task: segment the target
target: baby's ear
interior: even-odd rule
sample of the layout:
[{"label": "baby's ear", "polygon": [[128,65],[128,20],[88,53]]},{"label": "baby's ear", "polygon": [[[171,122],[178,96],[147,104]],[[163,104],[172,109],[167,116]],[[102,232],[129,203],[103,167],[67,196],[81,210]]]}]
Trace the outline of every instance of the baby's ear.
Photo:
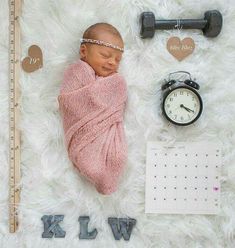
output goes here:
[{"label": "baby's ear", "polygon": [[87,55],[87,48],[85,44],[81,44],[80,47],[80,51],[79,51],[81,59],[85,59]]}]

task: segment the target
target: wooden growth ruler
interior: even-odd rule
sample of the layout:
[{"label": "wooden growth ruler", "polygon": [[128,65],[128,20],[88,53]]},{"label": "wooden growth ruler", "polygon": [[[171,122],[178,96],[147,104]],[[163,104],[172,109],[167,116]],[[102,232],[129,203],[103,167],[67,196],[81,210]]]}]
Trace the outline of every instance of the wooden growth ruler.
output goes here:
[{"label": "wooden growth ruler", "polygon": [[20,69],[20,29],[19,20],[21,5],[21,0],[9,0],[9,28],[10,54],[9,53],[10,60],[9,67],[10,76],[9,74],[10,84],[10,95],[9,99],[10,103],[9,107],[10,111],[9,120],[9,161],[10,165],[9,172],[9,187],[10,185],[9,194],[9,231],[12,233],[16,232],[19,223],[18,218],[18,213],[17,208],[20,201],[20,140],[20,130],[18,129],[19,121],[19,108],[20,106],[19,101],[20,89],[19,85]]}]

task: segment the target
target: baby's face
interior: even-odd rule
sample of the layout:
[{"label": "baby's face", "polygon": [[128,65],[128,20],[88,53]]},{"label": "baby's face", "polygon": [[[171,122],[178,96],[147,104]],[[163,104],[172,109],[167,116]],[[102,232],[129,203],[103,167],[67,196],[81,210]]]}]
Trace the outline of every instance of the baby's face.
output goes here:
[{"label": "baby's face", "polygon": [[[87,62],[94,70],[98,76],[102,76],[105,77],[110,75],[118,71],[120,61],[122,57],[122,52],[118,50],[113,48],[95,44],[87,43],[81,45],[80,49],[80,53],[81,59]],[[101,35],[99,35],[98,39],[116,45],[120,47],[123,47],[123,41],[119,38],[111,34],[105,33]]]}]

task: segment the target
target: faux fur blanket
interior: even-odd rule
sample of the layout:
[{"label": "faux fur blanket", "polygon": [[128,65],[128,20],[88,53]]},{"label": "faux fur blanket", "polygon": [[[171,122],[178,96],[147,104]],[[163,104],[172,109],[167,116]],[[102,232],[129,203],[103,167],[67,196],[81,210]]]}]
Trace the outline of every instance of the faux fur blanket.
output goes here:
[{"label": "faux fur blanket", "polygon": [[87,63],[79,59],[77,62],[68,66],[64,73],[64,78],[60,90],[60,94],[58,97],[59,109],[62,116],[67,150],[70,159],[82,175],[95,185],[97,191],[103,194],[109,194],[117,190],[118,182],[125,166],[127,155],[127,145],[123,125],[123,116],[127,99],[127,90],[126,83],[123,77],[118,72],[107,77],[98,77],[92,67]]}]

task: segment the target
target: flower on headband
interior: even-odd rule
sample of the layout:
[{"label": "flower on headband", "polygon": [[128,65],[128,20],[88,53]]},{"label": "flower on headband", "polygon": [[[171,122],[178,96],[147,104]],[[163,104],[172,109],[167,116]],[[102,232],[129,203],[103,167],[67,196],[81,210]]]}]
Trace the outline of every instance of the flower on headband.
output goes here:
[{"label": "flower on headband", "polygon": [[84,43],[91,43],[105,46],[110,47],[111,47],[120,51],[124,52],[124,48],[122,48],[118,46],[112,44],[101,40],[90,39],[82,38],[81,40],[80,38],[81,44]]}]

